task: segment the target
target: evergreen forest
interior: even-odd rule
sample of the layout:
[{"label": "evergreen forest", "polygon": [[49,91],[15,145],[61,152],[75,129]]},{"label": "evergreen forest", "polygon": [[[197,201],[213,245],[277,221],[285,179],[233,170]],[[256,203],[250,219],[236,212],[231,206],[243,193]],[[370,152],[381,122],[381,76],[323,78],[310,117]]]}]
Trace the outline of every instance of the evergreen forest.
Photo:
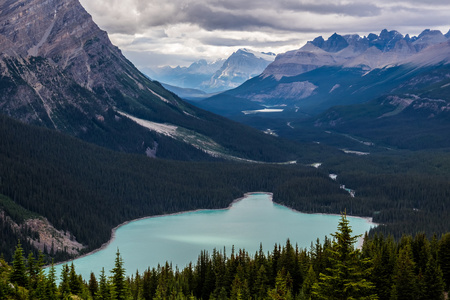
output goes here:
[{"label": "evergreen forest", "polygon": [[[48,129],[26,125],[4,116],[0,116],[0,251],[6,261],[12,263],[15,246],[20,238],[24,253],[38,255],[38,250],[31,244],[31,240],[40,241],[40,235],[27,226],[27,220],[46,218],[55,228],[70,233],[71,238],[86,246],[79,254],[86,253],[98,248],[110,239],[112,229],[122,223],[136,218],[199,209],[226,208],[235,199],[248,192],[261,191],[273,193],[273,201],[300,211],[314,213],[340,213],[346,210],[350,215],[370,217],[380,225],[370,231],[369,236],[379,233],[392,236],[397,241],[404,235],[414,235],[421,231],[430,239],[435,233],[439,236],[450,231],[450,214],[447,208],[450,204],[450,155],[445,151],[397,151],[374,153],[368,156],[355,156],[324,147],[318,152],[299,158],[296,164],[265,164],[225,162],[190,162],[148,158],[142,155],[121,153],[96,146]],[[54,249],[50,246],[41,250],[45,256],[45,263],[50,263],[52,257],[56,262],[68,259],[72,256],[62,249]],[[309,164],[320,156],[323,163],[319,168],[314,168]],[[341,184],[355,190],[355,198],[340,188]],[[336,180],[330,179],[329,174],[337,174]]]},{"label": "evergreen forest", "polygon": [[352,235],[352,229],[344,213],[338,225],[337,231],[321,243],[319,239],[307,249],[300,249],[287,240],[285,246],[275,245],[272,251],[265,253],[262,248],[254,254],[232,249],[228,257],[224,251],[201,252],[195,265],[191,263],[182,269],[172,266],[169,262],[155,267],[150,267],[140,275],[137,271],[132,277],[126,277],[122,259],[118,249],[113,270],[102,270],[100,274],[91,273],[90,278],[83,278],[77,274],[74,265],[64,265],[60,274],[56,274],[53,265],[46,274],[42,269],[43,261],[42,254],[37,258],[30,254],[25,260],[21,243],[17,245],[11,267],[2,259],[0,263],[0,299],[7,299],[273,299],[392,299],[424,300],[445,299],[450,283],[450,233],[428,239],[425,234],[419,233],[414,236],[404,236],[397,242],[390,236],[386,237],[382,234],[376,234],[372,237],[365,236],[361,249],[354,247],[359,237]]}]

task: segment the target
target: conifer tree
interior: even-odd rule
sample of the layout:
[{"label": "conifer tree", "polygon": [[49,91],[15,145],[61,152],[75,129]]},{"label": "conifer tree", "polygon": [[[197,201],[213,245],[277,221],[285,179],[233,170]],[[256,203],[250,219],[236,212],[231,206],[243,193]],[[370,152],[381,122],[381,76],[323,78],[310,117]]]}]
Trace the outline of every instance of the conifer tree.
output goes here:
[{"label": "conifer tree", "polygon": [[327,249],[331,266],[327,268],[325,273],[320,273],[318,282],[314,284],[312,293],[314,298],[323,299],[378,299],[374,291],[374,286],[365,276],[362,264],[368,263],[368,259],[361,259],[359,250],[355,250],[353,244],[358,240],[359,236],[351,236],[352,231],[348,221],[344,212],[341,217],[338,227],[338,231],[332,235],[334,239],[332,247]]},{"label": "conifer tree", "polygon": [[291,300],[293,299],[292,290],[292,280],[290,275],[283,267],[283,269],[279,271],[276,277],[275,282],[275,287],[272,289],[268,291],[268,294],[270,299],[279,300]]},{"label": "conifer tree", "polygon": [[234,280],[231,287],[231,292],[230,299],[235,300],[240,300],[249,299],[250,297],[250,293],[247,280],[245,277],[243,268],[240,264],[237,269],[237,272]]},{"label": "conifer tree", "polygon": [[302,287],[300,294],[300,298],[303,300],[307,300],[311,299],[313,285],[315,284],[317,280],[316,278],[316,274],[313,268],[313,267],[312,263],[309,268],[304,281]]},{"label": "conifer tree", "polygon": [[391,298],[393,300],[412,300],[417,299],[418,293],[417,284],[417,278],[414,271],[415,267],[412,255],[411,244],[407,244],[400,250],[395,268],[393,279],[393,284]]},{"label": "conifer tree", "polygon": [[61,280],[59,288],[60,293],[61,297],[65,299],[66,298],[70,295],[69,274],[69,268],[67,264],[64,264],[62,267],[60,278]]},{"label": "conifer tree", "polygon": [[392,276],[395,264],[395,260],[396,252],[395,243],[392,237],[385,239],[383,235],[375,235],[371,240],[366,236],[363,248],[363,257],[371,258],[372,264],[372,269],[370,277],[371,280],[374,284],[378,297],[382,300],[389,300],[391,294]]},{"label": "conifer tree", "polygon": [[10,281],[15,284],[19,284],[18,285],[26,288],[28,279],[27,281],[26,267],[23,254],[23,250],[20,241],[19,241],[17,245],[15,250],[13,263],[11,276],[10,277]]},{"label": "conifer tree", "polygon": [[48,299],[47,296],[47,280],[43,269],[41,269],[36,276],[35,281],[36,281],[34,291],[30,290],[30,294],[33,294],[33,298],[36,299]]},{"label": "conifer tree", "polygon": [[56,272],[53,261],[52,259],[52,263],[47,276],[46,285],[47,283],[46,290],[46,299],[52,300],[57,298],[57,293],[56,276]]},{"label": "conifer tree", "polygon": [[109,286],[106,277],[105,273],[104,268],[102,268],[99,279],[99,288],[97,293],[96,298],[99,299],[103,300],[110,299]]},{"label": "conifer tree", "polygon": [[35,262],[34,255],[30,252],[28,256],[27,263],[28,282],[28,286],[31,290],[32,289],[36,288],[37,282],[37,275],[39,271],[39,268],[37,267],[37,263]]},{"label": "conifer tree", "polygon": [[450,233],[447,233],[442,236],[438,246],[438,262],[443,273],[443,275],[445,286],[446,291],[450,291]]},{"label": "conifer tree", "polygon": [[113,287],[116,294],[116,299],[121,300],[122,300],[126,299],[127,295],[127,290],[125,278],[125,270],[123,266],[123,261],[119,251],[119,249],[117,249],[116,255],[115,264],[114,268],[111,270],[112,276],[112,287]]},{"label": "conifer tree", "polygon": [[425,297],[422,299],[433,300],[442,300],[444,297],[444,285],[442,272],[433,256],[431,256],[426,266],[426,269],[424,275],[424,284],[425,288],[424,293]]},{"label": "conifer tree", "polygon": [[88,288],[92,297],[95,299],[96,299],[96,295],[98,291],[98,283],[94,273],[92,271],[90,274],[89,284],[88,282]]},{"label": "conifer tree", "polygon": [[256,295],[255,295],[257,299],[262,299],[267,295],[268,283],[269,281],[267,275],[266,269],[262,263],[258,271],[255,286],[255,291]]},{"label": "conifer tree", "polygon": [[0,259],[0,299],[7,299],[7,295],[12,293],[12,291],[11,287],[9,283],[9,278],[10,267],[2,257]]},{"label": "conifer tree", "polygon": [[70,289],[72,294],[77,295],[81,294],[82,288],[82,282],[78,276],[75,271],[75,268],[73,262],[72,263],[70,267],[69,278],[69,283]]}]

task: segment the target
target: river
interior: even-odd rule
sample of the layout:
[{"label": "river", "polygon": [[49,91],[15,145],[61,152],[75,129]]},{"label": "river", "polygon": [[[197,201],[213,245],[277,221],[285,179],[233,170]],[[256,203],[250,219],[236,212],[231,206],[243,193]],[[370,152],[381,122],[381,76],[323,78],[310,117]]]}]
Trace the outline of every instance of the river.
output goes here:
[{"label": "river", "polygon": [[[272,195],[265,193],[248,193],[245,197],[234,202],[229,209],[215,210],[203,210],[156,217],[151,217],[130,222],[118,228],[115,232],[115,237],[104,249],[74,260],[75,270],[88,281],[91,270],[98,277],[103,266],[107,275],[113,267],[118,248],[123,259],[127,275],[135,274],[137,269],[141,273],[149,267],[155,267],[168,261],[175,267],[183,268],[190,262],[195,263],[201,251],[206,249],[210,254],[213,249],[221,250],[226,249],[226,254],[230,255],[233,244],[236,249],[245,249],[252,255],[259,249],[261,242],[265,252],[272,251],[275,243],[284,245],[288,237],[293,245],[297,244],[302,248],[307,248],[319,238],[323,241],[325,235],[329,236],[336,231],[340,216],[334,215],[300,213],[272,202]],[[367,219],[348,217],[354,234],[362,234],[375,225]],[[57,276],[61,273],[61,265],[56,265]]]}]

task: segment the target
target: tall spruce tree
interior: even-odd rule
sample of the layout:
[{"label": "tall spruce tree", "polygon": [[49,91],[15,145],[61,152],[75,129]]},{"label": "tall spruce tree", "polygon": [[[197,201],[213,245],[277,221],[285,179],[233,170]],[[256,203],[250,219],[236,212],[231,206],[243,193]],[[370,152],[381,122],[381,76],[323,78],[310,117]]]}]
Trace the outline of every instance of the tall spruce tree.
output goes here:
[{"label": "tall spruce tree", "polygon": [[269,298],[275,300],[290,300],[294,299],[294,298],[292,294],[292,280],[290,275],[284,268],[278,272],[276,277],[275,280],[275,286],[274,288],[269,290],[268,293]]},{"label": "tall spruce tree", "polygon": [[418,286],[417,277],[414,271],[415,267],[411,246],[410,244],[406,244],[402,249],[400,249],[397,261],[394,272],[391,299],[394,300],[413,300],[418,298]]},{"label": "tall spruce tree", "polygon": [[77,295],[81,294],[82,290],[82,284],[83,284],[82,280],[80,280],[79,276],[76,274],[75,269],[73,262],[72,262],[70,267],[69,278],[69,283],[70,289],[72,294]]},{"label": "tall spruce tree", "polygon": [[61,297],[65,299],[65,298],[69,297],[70,293],[69,276],[69,268],[67,264],[65,264],[62,266],[60,278],[61,279],[59,287],[59,289]]},{"label": "tall spruce tree", "polygon": [[88,288],[90,292],[92,298],[96,299],[96,295],[98,291],[98,283],[94,273],[92,271],[90,274],[89,284],[88,282]]},{"label": "tall spruce tree", "polygon": [[56,283],[56,271],[55,269],[53,260],[50,268],[48,272],[47,278],[46,295],[46,299],[52,300],[57,298],[58,291]]},{"label": "tall spruce tree", "polygon": [[12,268],[12,272],[10,276],[10,281],[15,284],[19,284],[18,285],[26,288],[28,281],[25,262],[23,254],[23,250],[20,241],[19,241],[17,245],[15,250],[13,264]]},{"label": "tall spruce tree", "polygon": [[450,233],[445,233],[442,237],[438,244],[438,262],[443,273],[443,277],[445,285],[445,288],[448,292],[450,289]]},{"label": "tall spruce tree", "polygon": [[104,268],[102,268],[99,278],[99,288],[95,298],[98,299],[105,300],[110,299],[110,296],[109,285],[107,281]]},{"label": "tall spruce tree", "polygon": [[352,236],[352,231],[345,213],[341,217],[338,227],[338,231],[332,235],[334,238],[332,246],[327,249],[327,253],[330,265],[324,273],[320,273],[318,282],[313,285],[312,294],[313,299],[341,300],[348,299],[379,299],[374,291],[374,285],[367,279],[368,277],[365,271],[364,264],[369,264],[369,259],[365,259],[361,258],[360,251],[353,246],[357,241],[360,236]]},{"label": "tall spruce tree", "polygon": [[424,290],[425,297],[422,299],[433,300],[440,300],[444,299],[444,288],[443,275],[441,270],[433,256],[430,256],[426,268],[424,275],[425,291]]},{"label": "tall spruce tree", "polygon": [[308,300],[311,299],[312,289],[314,284],[317,280],[316,278],[316,274],[313,268],[313,267],[312,263],[309,267],[309,268],[304,281],[302,287],[300,294],[300,299],[304,300]]},{"label": "tall spruce tree", "polygon": [[116,299],[119,300],[123,300],[127,298],[127,290],[125,274],[125,270],[123,266],[123,261],[119,251],[119,249],[117,249],[116,255],[115,264],[114,268],[111,270],[112,276],[112,287],[114,290],[116,294]]}]

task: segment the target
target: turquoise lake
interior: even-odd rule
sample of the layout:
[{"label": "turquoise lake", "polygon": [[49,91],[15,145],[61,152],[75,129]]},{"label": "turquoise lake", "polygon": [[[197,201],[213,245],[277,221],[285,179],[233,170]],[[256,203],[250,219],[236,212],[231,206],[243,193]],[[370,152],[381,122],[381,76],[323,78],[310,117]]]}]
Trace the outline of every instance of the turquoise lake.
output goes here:
[{"label": "turquoise lake", "polygon": [[[232,245],[237,249],[245,249],[252,255],[259,250],[261,242],[265,253],[272,251],[275,243],[284,245],[288,237],[293,245],[297,244],[302,248],[309,248],[312,242],[319,238],[323,241],[324,237],[336,231],[340,216],[331,215],[299,213],[283,206],[273,203],[270,194],[262,193],[251,193],[241,200],[234,203],[230,208],[221,210],[203,210],[136,220],[120,227],[116,231],[115,238],[106,248],[73,261],[77,273],[82,275],[88,281],[91,271],[98,277],[103,266],[108,277],[113,266],[118,248],[123,259],[127,275],[135,274],[137,269],[141,273],[149,267],[155,267],[168,261],[175,267],[183,268],[190,262],[196,263],[198,256],[202,250],[206,250],[211,254],[213,249],[222,250],[225,246],[227,256],[231,253]],[[366,219],[348,217],[354,234],[362,234],[375,225]],[[60,274],[61,265],[56,265],[58,279]]]}]

